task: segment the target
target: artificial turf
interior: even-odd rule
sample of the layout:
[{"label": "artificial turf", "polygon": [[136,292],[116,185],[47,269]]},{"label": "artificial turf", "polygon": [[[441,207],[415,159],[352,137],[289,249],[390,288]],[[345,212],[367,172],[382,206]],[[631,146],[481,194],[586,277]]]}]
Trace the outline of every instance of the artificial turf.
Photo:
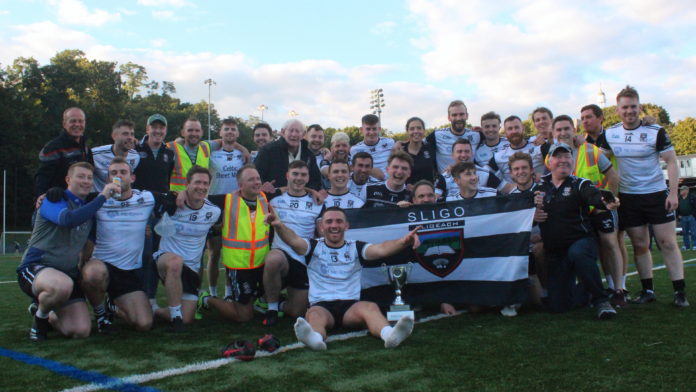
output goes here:
[{"label": "artificial turf", "polygon": [[[524,306],[514,318],[505,318],[495,309],[474,315],[467,314],[416,325],[413,335],[396,349],[386,350],[379,339],[364,337],[329,343],[327,352],[312,352],[304,347],[246,363],[234,362],[215,369],[164,378],[142,385],[168,391],[280,391],[491,390],[589,390],[593,391],[650,390],[693,391],[696,342],[693,333],[696,317],[695,262],[685,264],[686,282],[694,307],[679,309],[672,307],[672,288],[665,268],[654,272],[658,303],[621,308],[616,318],[606,322],[597,320],[595,309],[586,308],[559,315],[544,314],[532,306]],[[112,336],[98,335],[94,326],[92,336],[85,340],[68,340],[51,333],[47,342],[31,343],[28,337],[31,319],[26,309],[30,301],[15,283],[2,283],[0,289],[0,347],[56,361],[82,369],[117,377],[149,373],[219,359],[222,346],[237,339],[258,339],[266,333],[274,333],[284,345],[296,342],[290,319],[283,318],[275,328],[261,326],[262,315],[246,325],[227,322],[214,312],[207,312],[182,335],[167,334],[165,321],[157,320],[151,332],[135,333],[121,320],[116,320],[117,334]],[[60,390],[87,384],[41,368],[0,357],[0,391],[35,391]],[[0,259],[0,282],[14,281],[19,258],[11,256]],[[626,280],[629,291],[635,296],[640,290],[640,282],[636,275]],[[661,253],[653,252],[655,266],[662,264]],[[682,252],[686,260],[696,258],[696,252]],[[160,305],[166,304],[160,287],[159,294]],[[425,315],[434,313],[426,307]]]}]

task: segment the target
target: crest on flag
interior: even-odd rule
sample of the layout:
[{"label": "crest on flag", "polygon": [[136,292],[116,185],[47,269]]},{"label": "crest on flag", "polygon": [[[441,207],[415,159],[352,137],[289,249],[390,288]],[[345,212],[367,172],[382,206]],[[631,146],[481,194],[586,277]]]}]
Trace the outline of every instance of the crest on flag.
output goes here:
[{"label": "crest on flag", "polygon": [[421,243],[420,247],[416,250],[416,258],[420,264],[428,271],[433,274],[440,277],[445,277],[457,268],[461,262],[464,255],[464,251],[463,228],[438,230],[419,233]]}]

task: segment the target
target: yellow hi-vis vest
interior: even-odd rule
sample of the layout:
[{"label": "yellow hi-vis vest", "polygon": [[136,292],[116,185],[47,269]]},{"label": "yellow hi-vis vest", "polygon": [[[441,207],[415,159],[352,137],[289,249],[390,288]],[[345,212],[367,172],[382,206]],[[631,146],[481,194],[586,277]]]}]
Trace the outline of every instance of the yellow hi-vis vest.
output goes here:
[{"label": "yellow hi-vis vest", "polygon": [[[167,143],[167,147],[174,151],[174,168],[170,180],[170,191],[184,191],[186,184],[186,176],[188,172],[193,165],[188,154],[183,146],[175,142]],[[199,144],[196,160],[197,165],[207,168],[209,167],[210,153],[210,147],[207,142]]]},{"label": "yellow hi-vis vest", "polygon": [[253,216],[248,206],[241,196],[228,194],[225,200],[224,218],[222,232],[222,259],[225,266],[231,269],[253,269],[263,265],[265,255],[269,252],[269,225],[264,223],[264,218],[268,213],[268,201],[262,192],[257,199],[256,211]]}]

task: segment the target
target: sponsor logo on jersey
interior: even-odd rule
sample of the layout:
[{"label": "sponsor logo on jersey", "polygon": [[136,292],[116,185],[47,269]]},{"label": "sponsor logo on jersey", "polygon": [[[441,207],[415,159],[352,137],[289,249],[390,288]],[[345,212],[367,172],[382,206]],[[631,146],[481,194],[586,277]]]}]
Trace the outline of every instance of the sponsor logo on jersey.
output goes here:
[{"label": "sponsor logo on jersey", "polygon": [[380,192],[374,192],[374,194],[372,195],[377,196],[382,196],[382,193]]},{"label": "sponsor logo on jersey", "polygon": [[382,144],[382,147],[386,149],[388,145],[389,144],[386,143]]},{"label": "sponsor logo on jersey", "polygon": [[117,211],[108,211],[107,214],[108,217],[113,219],[114,218],[119,215]]},{"label": "sponsor logo on jersey", "polygon": [[613,135],[612,133],[612,138],[615,139],[620,139],[620,135],[615,133]]},{"label": "sponsor logo on jersey", "polygon": [[569,187],[565,187],[562,194],[564,196],[569,196],[571,193],[571,188]]},{"label": "sponsor logo on jersey", "polygon": [[417,260],[421,266],[434,275],[441,277],[445,277],[457,268],[462,260],[464,253],[463,227],[453,229],[449,229],[428,231],[420,235],[421,243],[420,247],[415,251]]},{"label": "sponsor logo on jersey", "polygon": [[180,223],[177,223],[174,225],[177,233],[184,231],[184,225]]},{"label": "sponsor logo on jersey", "polygon": [[344,255],[344,257],[347,261],[350,257],[350,255],[348,251],[346,251]]},{"label": "sponsor logo on jersey", "polygon": [[164,162],[168,162],[169,158],[168,155],[164,154],[163,156],[163,160]]},{"label": "sponsor logo on jersey", "polygon": [[621,147],[617,147],[613,149],[613,151],[615,154],[619,154],[622,153],[623,149]]},{"label": "sponsor logo on jersey", "polygon": [[612,228],[613,226],[613,219],[606,219],[608,220],[603,220],[602,223],[605,229],[606,228]]},{"label": "sponsor logo on jersey", "polygon": [[287,212],[283,211],[279,211],[278,213],[278,217],[282,220],[287,217]]}]

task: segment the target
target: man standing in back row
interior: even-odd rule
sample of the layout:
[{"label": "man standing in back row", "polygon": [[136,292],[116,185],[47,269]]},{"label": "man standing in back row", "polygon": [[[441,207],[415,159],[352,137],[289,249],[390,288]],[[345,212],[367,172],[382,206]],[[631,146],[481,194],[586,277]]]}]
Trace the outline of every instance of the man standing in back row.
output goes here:
[{"label": "man standing in back row", "polygon": [[[648,224],[652,225],[656,237],[662,249],[664,260],[674,288],[674,306],[684,307],[689,305],[686,298],[683,263],[682,256],[677,243],[674,211],[678,206],[678,190],[679,173],[675,150],[665,130],[658,125],[645,125],[639,116],[642,111],[638,93],[633,87],[627,86],[617,96],[616,112],[623,121],[611,127],[599,136],[596,144],[607,156],[615,155],[618,163],[620,179],[620,196],[622,204],[619,210],[619,219],[631,239],[634,251],[634,257],[643,288],[641,295],[630,303],[639,304],[656,301],[653,284],[652,257],[648,247],[650,243]],[[661,156],[668,168],[669,190],[665,184],[664,177],[659,161]]]},{"label": "man standing in back row", "polygon": [[362,125],[360,129],[363,136],[364,140],[351,147],[351,156],[355,156],[358,152],[367,152],[373,157],[373,168],[380,171],[372,170],[372,175],[377,178],[383,180],[386,176],[387,160],[394,145],[394,140],[380,136],[381,128],[379,117],[372,114],[364,115],[361,122]]},{"label": "man standing in back row", "polygon": [[433,132],[426,137],[427,143],[435,145],[437,151],[436,156],[438,167],[438,172],[441,173],[449,166],[455,162],[451,156],[453,144],[457,139],[464,138],[468,139],[472,146],[473,153],[476,153],[475,149],[479,144],[481,140],[481,134],[466,128],[466,122],[468,119],[468,111],[466,106],[462,100],[455,100],[450,103],[448,109],[448,119],[451,123],[450,127],[438,129]]}]

